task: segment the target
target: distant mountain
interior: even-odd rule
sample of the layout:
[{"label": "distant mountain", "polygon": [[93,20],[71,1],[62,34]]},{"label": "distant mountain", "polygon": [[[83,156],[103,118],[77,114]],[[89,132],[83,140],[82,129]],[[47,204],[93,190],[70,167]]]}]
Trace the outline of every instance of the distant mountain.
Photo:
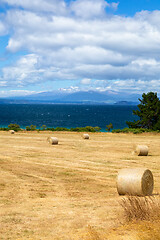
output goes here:
[{"label": "distant mountain", "polygon": [[65,102],[108,102],[110,100],[109,96],[108,96],[105,94],[99,92],[93,91],[87,91],[89,92],[84,91],[80,91],[78,92],[72,93],[63,97],[60,99],[58,100]]},{"label": "distant mountain", "polygon": [[26,96],[15,97],[13,98],[12,96],[12,99],[20,100],[24,100],[39,101],[53,101],[59,98],[61,98],[67,95],[68,95],[68,93],[61,91],[49,91],[47,92],[42,92],[35,94],[28,95]]},{"label": "distant mountain", "polygon": [[49,104],[56,103],[70,103],[89,104],[113,104],[128,105],[133,104],[131,105],[137,104],[139,96],[141,95],[135,94],[126,93],[120,92],[122,93],[111,91],[106,91],[102,92],[96,91],[79,91],[72,93],[70,93],[62,91],[51,91],[47,92],[43,92],[26,96],[7,98],[9,99],[0,99],[0,104],[4,104],[8,103],[13,104],[24,103],[22,104],[31,103],[38,104],[51,103]]},{"label": "distant mountain", "polygon": [[138,102],[124,101],[119,101],[114,104],[116,105],[137,105],[138,103]]}]

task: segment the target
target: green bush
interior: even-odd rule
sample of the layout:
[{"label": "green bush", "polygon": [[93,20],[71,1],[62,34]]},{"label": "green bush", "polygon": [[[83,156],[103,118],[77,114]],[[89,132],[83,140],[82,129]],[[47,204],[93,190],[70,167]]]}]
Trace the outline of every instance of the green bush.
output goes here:
[{"label": "green bush", "polygon": [[95,128],[94,126],[94,130],[97,132],[100,132],[101,128],[97,126]]},{"label": "green bush", "polygon": [[107,125],[106,124],[106,129],[109,133],[112,128],[113,130],[113,124],[111,123]]},{"label": "green bush", "polygon": [[79,132],[97,132],[101,130],[101,128],[97,126],[95,127],[89,126],[85,126],[87,127],[81,127],[71,128],[70,131]]},{"label": "green bush", "polygon": [[137,134],[145,132],[154,132],[154,131],[150,129],[138,128],[125,128],[123,129],[118,129],[112,130],[112,133],[130,133]]},{"label": "green bush", "polygon": [[0,131],[9,131],[9,128],[7,127],[2,127],[1,126]]},{"label": "green bush", "polygon": [[20,126],[17,124],[9,124],[8,126],[8,130],[12,130],[16,131],[16,132],[21,130]]},{"label": "green bush", "polygon": [[31,126],[26,126],[26,131],[33,131],[37,130],[35,125],[29,125]]},{"label": "green bush", "polygon": [[55,129],[53,128],[47,127],[46,130],[49,131],[55,131]]},{"label": "green bush", "polygon": [[121,133],[123,131],[120,129],[116,129],[112,130],[112,133]]},{"label": "green bush", "polygon": [[62,127],[57,127],[53,130],[56,131],[69,131],[69,129]]},{"label": "green bush", "polygon": [[40,127],[42,131],[46,130],[47,126],[45,125],[43,125]]}]

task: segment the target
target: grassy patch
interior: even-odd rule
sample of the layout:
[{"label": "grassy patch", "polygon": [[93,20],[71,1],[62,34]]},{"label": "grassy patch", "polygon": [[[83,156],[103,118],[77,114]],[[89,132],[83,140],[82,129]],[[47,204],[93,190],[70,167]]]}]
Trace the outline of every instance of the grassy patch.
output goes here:
[{"label": "grassy patch", "polygon": [[131,221],[144,220],[159,219],[160,219],[160,202],[159,198],[151,197],[146,197],[130,196],[125,197],[127,198],[122,198],[120,204],[122,207],[124,212],[124,216],[127,222]]}]

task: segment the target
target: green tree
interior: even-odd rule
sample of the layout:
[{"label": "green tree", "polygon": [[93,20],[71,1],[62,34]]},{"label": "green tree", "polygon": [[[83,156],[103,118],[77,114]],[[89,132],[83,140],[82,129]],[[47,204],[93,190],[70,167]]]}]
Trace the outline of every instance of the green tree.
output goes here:
[{"label": "green tree", "polygon": [[29,125],[31,126],[26,126],[26,131],[35,131],[36,130],[36,126],[34,125]]},{"label": "green tree", "polygon": [[97,127],[94,127],[94,129],[96,132],[100,132],[101,128],[99,126],[95,126]]},{"label": "green tree", "polygon": [[146,94],[144,92],[142,95],[142,99],[139,99],[140,103],[138,106],[139,110],[135,110],[134,109],[133,114],[138,116],[139,118],[139,120],[132,122],[126,122],[130,129],[131,128],[144,128],[149,129],[156,130],[160,129],[160,101],[158,97],[157,98],[157,93],[151,92],[150,92]]},{"label": "green tree", "polygon": [[30,127],[31,131],[35,131],[36,130],[36,126],[34,125],[30,125]]},{"label": "green tree", "polygon": [[30,126],[26,126],[26,131],[30,131]]},{"label": "green tree", "polygon": [[47,126],[46,125],[42,125],[41,127],[42,131],[46,130]]},{"label": "green tree", "polygon": [[9,130],[19,131],[20,130],[20,126],[17,124],[9,124],[8,127]]},{"label": "green tree", "polygon": [[110,132],[111,129],[113,129],[113,124],[111,123],[107,125],[106,126],[106,130]]}]

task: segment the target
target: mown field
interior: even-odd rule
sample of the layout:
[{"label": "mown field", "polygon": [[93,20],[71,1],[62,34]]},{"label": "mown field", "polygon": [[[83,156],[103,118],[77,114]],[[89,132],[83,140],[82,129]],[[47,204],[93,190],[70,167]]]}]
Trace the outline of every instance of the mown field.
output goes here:
[{"label": "mown field", "polygon": [[[123,210],[119,204],[122,197],[118,196],[116,188],[116,177],[119,169],[129,167],[145,167],[150,169],[153,173],[155,182],[154,191],[155,197],[160,191],[160,134],[144,133],[146,134],[123,134],[101,133],[92,133],[89,140],[83,140],[82,133],[54,132],[19,132],[12,135],[8,132],[0,132],[0,240],[6,239],[23,240],[28,239],[33,240],[40,240],[44,239],[49,240],[73,240],[130,239],[136,239],[137,235],[136,230],[129,233],[128,227],[122,227],[123,218],[122,214]],[[136,144],[146,144],[149,148],[149,156],[145,157],[134,156],[131,154]],[[51,145],[46,141],[49,136],[57,136],[59,140],[59,145]]]}]

